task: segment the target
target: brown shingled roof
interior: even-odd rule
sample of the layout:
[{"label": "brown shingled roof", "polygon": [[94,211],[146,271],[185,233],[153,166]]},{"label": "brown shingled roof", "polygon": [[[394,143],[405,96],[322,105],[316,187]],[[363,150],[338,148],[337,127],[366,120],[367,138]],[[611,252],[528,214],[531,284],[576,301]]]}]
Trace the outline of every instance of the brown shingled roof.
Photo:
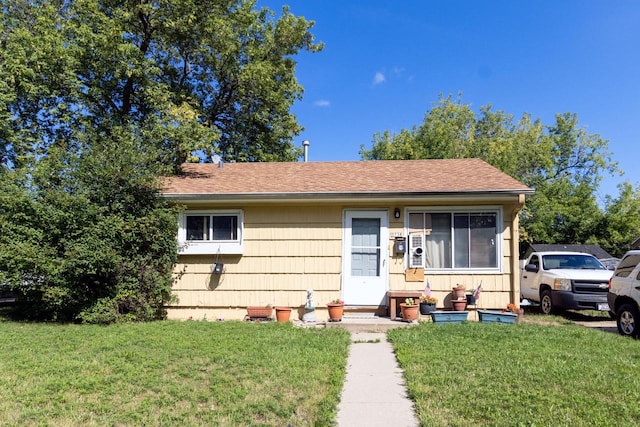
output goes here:
[{"label": "brown shingled roof", "polygon": [[275,162],[253,163],[224,163],[220,168],[218,164],[183,164],[183,175],[166,178],[163,193],[167,195],[197,195],[216,194],[220,195],[333,194],[370,194],[413,193],[420,194],[473,192],[531,193],[531,189],[480,159],[448,159],[444,160],[409,160],[330,162]]}]

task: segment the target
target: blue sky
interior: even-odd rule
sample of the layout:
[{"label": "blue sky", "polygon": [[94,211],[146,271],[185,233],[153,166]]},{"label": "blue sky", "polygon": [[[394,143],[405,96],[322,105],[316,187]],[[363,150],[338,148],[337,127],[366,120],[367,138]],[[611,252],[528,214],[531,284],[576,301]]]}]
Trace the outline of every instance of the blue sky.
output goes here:
[{"label": "blue sky", "polygon": [[617,195],[616,185],[626,179],[635,185],[640,183],[640,169],[637,165],[640,155],[640,2],[633,0],[562,0],[556,1],[476,0],[344,0],[258,0],[258,6],[266,6],[278,12],[286,3],[294,14],[316,22],[311,32],[326,45],[321,53],[299,55],[296,76],[305,89],[303,100],[296,103],[293,110],[304,130],[297,141],[310,140],[309,160],[314,161],[359,160],[360,145],[371,148],[373,134],[387,130],[393,133],[420,124],[439,96],[462,93],[462,100],[476,110],[487,103],[518,118],[527,112],[547,125],[554,124],[555,113],[576,112],[581,127],[609,141],[609,150],[626,175],[604,179],[599,196]]}]

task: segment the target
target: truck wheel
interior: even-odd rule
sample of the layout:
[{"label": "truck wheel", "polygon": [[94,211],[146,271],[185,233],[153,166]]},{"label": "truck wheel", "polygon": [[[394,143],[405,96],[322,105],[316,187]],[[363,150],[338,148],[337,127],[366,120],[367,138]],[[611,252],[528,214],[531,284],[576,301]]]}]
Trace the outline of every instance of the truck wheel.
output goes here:
[{"label": "truck wheel", "polygon": [[637,338],[639,333],[640,321],[640,314],[638,310],[634,305],[628,303],[622,305],[617,312],[617,317],[616,321],[618,330],[621,335]]},{"label": "truck wheel", "polygon": [[549,290],[544,290],[541,294],[540,304],[540,308],[543,314],[547,314],[548,315],[553,313],[554,311],[554,307],[552,306],[551,291]]}]

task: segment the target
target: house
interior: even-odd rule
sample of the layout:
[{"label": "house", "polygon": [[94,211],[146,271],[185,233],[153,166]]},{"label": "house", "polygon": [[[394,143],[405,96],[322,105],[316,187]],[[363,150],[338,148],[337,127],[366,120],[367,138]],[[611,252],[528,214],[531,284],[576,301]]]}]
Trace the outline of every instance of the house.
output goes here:
[{"label": "house", "polygon": [[521,259],[524,263],[529,256],[533,252],[560,251],[565,251],[578,252],[590,254],[598,258],[603,265],[610,269],[615,269],[620,259],[612,256],[598,245],[592,244],[545,244],[534,243],[530,244],[527,244],[521,247]]},{"label": "house", "polygon": [[397,301],[393,297],[405,292],[419,294],[428,283],[440,307],[445,307],[452,287],[461,282],[470,290],[482,284],[481,307],[499,308],[519,299],[518,252],[518,213],[533,190],[479,159],[452,159],[444,160],[185,164],[182,175],[169,178],[164,183],[163,196],[183,207],[179,221],[180,255],[174,292],[178,300],[168,308],[168,318],[209,318],[242,319],[249,305],[291,306],[303,313],[308,290],[312,289],[318,321],[326,318],[326,303],[337,298],[345,300],[345,310],[388,315]]}]

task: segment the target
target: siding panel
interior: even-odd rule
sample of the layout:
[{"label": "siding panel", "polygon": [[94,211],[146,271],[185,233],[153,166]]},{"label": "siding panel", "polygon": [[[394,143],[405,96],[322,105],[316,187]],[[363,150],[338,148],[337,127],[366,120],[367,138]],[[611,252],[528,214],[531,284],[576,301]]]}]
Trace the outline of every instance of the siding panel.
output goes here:
[{"label": "siding panel", "polygon": [[[173,288],[179,300],[175,307],[200,307],[215,312],[216,308],[228,310],[241,318],[245,312],[237,307],[268,304],[302,307],[306,300],[306,289],[314,289],[316,307],[324,307],[327,301],[341,297],[342,243],[343,232],[342,228],[343,206],[294,206],[282,205],[224,206],[228,208],[244,209],[243,255],[197,255],[181,256],[175,270],[183,273]],[[510,302],[513,278],[512,265],[513,249],[511,240],[513,227],[512,206],[505,206],[502,227],[502,274],[450,274],[428,275],[432,291],[439,300],[438,306],[442,307],[453,286],[462,282],[468,290],[475,288],[481,281],[483,289],[478,306],[484,308],[501,308]],[[420,282],[405,282],[405,257],[392,255],[393,238],[389,242],[389,287],[393,290],[422,290],[426,284]],[[390,218],[392,231],[404,235],[403,219]],[[219,276],[211,274],[214,262],[224,262],[224,273]],[[399,205],[403,212],[406,207]],[[389,207],[391,213],[395,205]]]}]

